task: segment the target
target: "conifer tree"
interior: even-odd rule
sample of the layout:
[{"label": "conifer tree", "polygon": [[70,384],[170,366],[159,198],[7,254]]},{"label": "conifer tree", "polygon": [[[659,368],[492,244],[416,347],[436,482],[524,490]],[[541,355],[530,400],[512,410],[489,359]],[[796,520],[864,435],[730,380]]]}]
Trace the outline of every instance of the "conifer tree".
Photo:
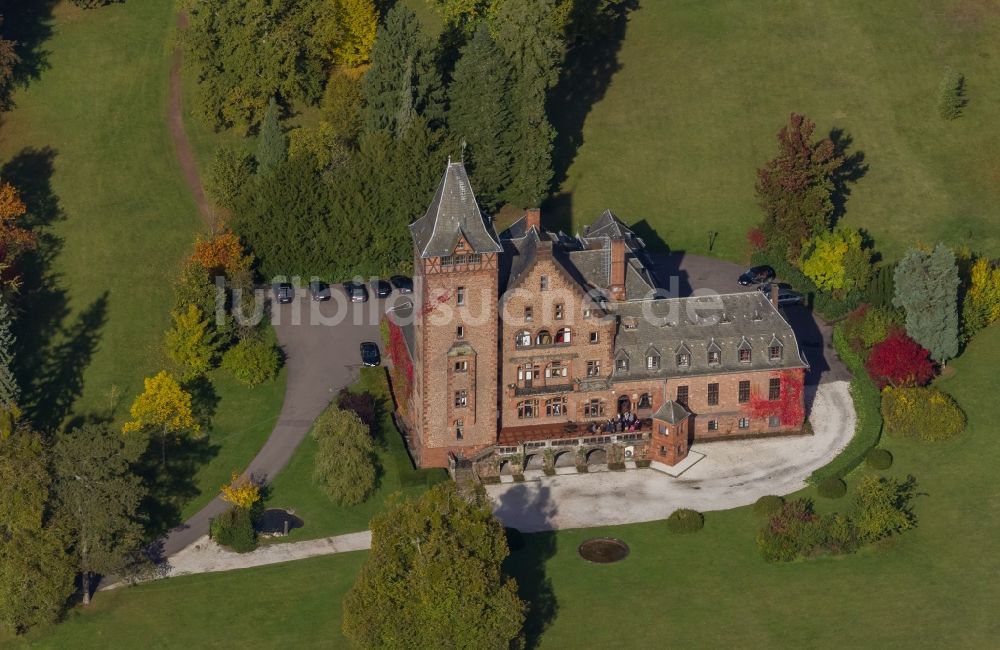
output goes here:
[{"label": "conifer tree", "polygon": [[496,9],[491,22],[491,31],[498,46],[511,63],[513,72],[511,107],[513,117],[512,136],[518,147],[511,171],[511,181],[504,198],[517,205],[536,205],[547,194],[552,177],[552,155],[555,132],[546,114],[547,92],[557,83],[564,46],[561,23],[555,19],[555,3],[551,0],[503,0]]},{"label": "conifer tree", "polygon": [[464,160],[480,203],[489,209],[495,209],[510,182],[510,171],[514,158],[514,143],[511,136],[512,117],[510,104],[511,72],[509,63],[497,47],[485,26],[481,25],[470,42],[463,49],[454,71],[450,92],[449,129],[455,137],[465,143]]},{"label": "conifer tree", "polygon": [[371,56],[371,67],[365,77],[362,90],[364,100],[363,123],[366,132],[385,130],[397,137],[406,132],[416,117],[424,116],[435,129],[443,120],[443,93],[440,75],[429,43],[422,34],[419,21],[413,12],[400,3],[386,14],[385,23],[380,27]]},{"label": "conifer tree", "polygon": [[9,412],[16,407],[20,397],[20,390],[13,373],[12,366],[16,340],[11,331],[11,316],[4,297],[0,294],[0,408]]},{"label": "conifer tree", "polygon": [[269,175],[287,158],[287,140],[280,123],[280,111],[276,100],[273,96],[269,102],[261,124],[256,153],[257,167],[257,174],[261,177]]},{"label": "conifer tree", "polygon": [[945,245],[939,243],[930,254],[919,250],[910,250],[898,264],[894,274],[895,296],[893,302],[895,306],[904,308],[906,312],[905,326],[908,336],[931,352],[931,357],[940,364],[958,355],[958,289],[960,281],[954,253]]},{"label": "conifer tree", "polygon": [[937,106],[939,115],[946,120],[951,120],[960,116],[966,104],[964,75],[948,68],[938,87]]}]

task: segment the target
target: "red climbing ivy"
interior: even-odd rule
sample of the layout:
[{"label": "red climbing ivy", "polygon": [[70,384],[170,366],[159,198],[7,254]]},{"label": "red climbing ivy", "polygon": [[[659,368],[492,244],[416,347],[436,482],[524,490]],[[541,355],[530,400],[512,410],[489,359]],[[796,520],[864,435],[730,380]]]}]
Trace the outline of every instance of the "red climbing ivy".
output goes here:
[{"label": "red climbing ivy", "polygon": [[387,332],[386,340],[387,353],[391,361],[390,377],[394,394],[396,398],[398,412],[404,416],[408,414],[410,400],[412,393],[414,371],[412,362],[401,327],[390,318],[384,319]]},{"label": "red climbing ivy", "polygon": [[766,395],[752,394],[750,400],[743,408],[745,414],[752,418],[769,418],[778,415],[782,426],[797,426],[801,424],[805,414],[802,396],[804,388],[804,376],[800,371],[786,370],[780,373],[780,387],[779,400],[769,400]]}]

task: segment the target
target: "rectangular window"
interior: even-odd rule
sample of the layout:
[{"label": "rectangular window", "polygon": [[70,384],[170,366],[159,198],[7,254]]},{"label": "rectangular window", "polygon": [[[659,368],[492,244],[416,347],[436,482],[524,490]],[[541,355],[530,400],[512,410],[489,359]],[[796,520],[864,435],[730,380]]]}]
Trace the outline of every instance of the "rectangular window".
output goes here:
[{"label": "rectangular window", "polygon": [[597,331],[591,331],[589,337],[590,342],[591,344],[595,344],[599,342],[599,332]]},{"label": "rectangular window", "polygon": [[714,420],[708,420],[707,426],[707,430],[710,431],[717,431],[718,429],[718,421],[713,419]]},{"label": "rectangular window", "polygon": [[744,348],[739,350],[739,361],[742,363],[749,363],[751,360],[751,350],[748,348]]},{"label": "rectangular window", "polygon": [[462,373],[467,372],[468,368],[468,362],[464,360],[462,361],[456,361],[454,365],[454,371],[457,373]]},{"label": "rectangular window", "polygon": [[690,363],[690,355],[686,353],[679,353],[676,359],[678,367],[685,368],[689,367]]},{"label": "rectangular window", "polygon": [[587,377],[596,377],[600,376],[600,360],[591,360],[587,362]]},{"label": "rectangular window", "polygon": [[772,361],[776,360],[780,360],[781,356],[781,346],[774,345],[769,348],[769,356]]},{"label": "rectangular window", "polygon": [[554,307],[554,317],[557,321],[563,319],[563,304],[556,304]]},{"label": "rectangular window", "polygon": [[544,291],[549,289],[548,276],[542,275],[540,278],[540,290]]},{"label": "rectangular window", "polygon": [[689,391],[689,387],[685,385],[686,386],[678,386],[677,391],[676,402],[686,407],[688,403]]},{"label": "rectangular window", "polygon": [[657,355],[649,355],[646,359],[646,365],[647,369],[654,370],[658,369],[660,364],[660,357]]},{"label": "rectangular window", "polygon": [[459,339],[463,339],[464,337],[464,327],[462,326],[457,326],[456,331],[456,338]]},{"label": "rectangular window", "polygon": [[744,417],[743,417],[739,419],[738,425],[739,429],[748,429],[749,427],[749,419]]},{"label": "rectangular window", "polygon": [[458,419],[454,421],[455,427],[456,438],[460,440],[463,438],[464,430],[464,419]]},{"label": "rectangular window", "polygon": [[779,416],[769,416],[768,422],[770,427],[774,428],[780,426],[781,421]]},{"label": "rectangular window", "polygon": [[719,383],[709,383],[707,390],[707,402],[709,406],[717,406],[719,402]]},{"label": "rectangular window", "polygon": [[750,380],[739,381],[739,388],[738,399],[739,403],[745,403],[749,402],[750,398]]},{"label": "rectangular window", "polygon": [[583,318],[588,320],[591,316],[591,308],[587,308],[583,310]]},{"label": "rectangular window", "polygon": [[768,399],[771,401],[777,401],[780,397],[780,378],[771,378],[769,381],[769,388]]},{"label": "rectangular window", "polygon": [[566,410],[566,398],[554,398],[552,399],[546,400],[546,416],[561,416],[565,414]]},{"label": "rectangular window", "polygon": [[556,360],[551,362],[546,370],[546,377],[564,377],[568,376],[568,366],[561,361]]},{"label": "rectangular window", "polygon": [[585,417],[599,417],[604,415],[604,404],[600,399],[594,398],[584,404],[584,413]]},{"label": "rectangular window", "polygon": [[524,318],[525,322],[531,322],[533,319],[533,310],[532,306],[526,306],[524,309]]},{"label": "rectangular window", "polygon": [[457,305],[465,305],[465,287],[457,287],[456,292],[456,297]]},{"label": "rectangular window", "polygon": [[710,350],[708,353],[708,361],[709,365],[719,365],[721,362],[721,352],[716,350]]},{"label": "rectangular window", "polygon": [[624,358],[616,359],[616,372],[628,372],[628,360]]},{"label": "rectangular window", "polygon": [[537,400],[527,400],[522,402],[518,403],[518,419],[529,419],[537,417]]},{"label": "rectangular window", "polygon": [[455,392],[455,400],[454,398],[455,407],[459,408],[463,408],[467,406],[467,390],[460,390]]}]

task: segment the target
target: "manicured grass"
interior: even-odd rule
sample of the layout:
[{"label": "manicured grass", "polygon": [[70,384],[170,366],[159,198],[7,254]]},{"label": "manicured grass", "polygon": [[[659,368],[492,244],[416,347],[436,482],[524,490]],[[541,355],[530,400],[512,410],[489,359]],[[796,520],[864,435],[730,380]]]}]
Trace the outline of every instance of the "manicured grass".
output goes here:
[{"label": "manicured grass", "polygon": [[[33,267],[19,301],[18,331],[24,390],[35,401],[33,419],[50,429],[92,414],[121,424],[144,378],[164,368],[163,333],[170,326],[171,284],[202,225],[177,168],[166,125],[167,80],[175,10],[170,2],[128,2],[85,12],[66,2],[56,7],[52,37],[42,44],[49,65],[28,88],[15,93],[16,110],[6,115],[0,131],[0,160],[6,165],[4,175],[24,187],[34,226],[42,237],[45,260]],[[213,376],[215,406],[207,427],[207,451],[193,469],[189,490],[176,496],[181,515],[188,516],[213,497],[232,469],[243,469],[265,440],[282,403],[285,377],[251,391],[217,371]]]},{"label": "manicured grass", "polygon": [[[879,248],[891,259],[916,243],[966,244],[993,255],[1000,254],[1000,229],[996,228],[996,206],[1000,201],[1000,123],[995,116],[1000,97],[1000,9],[995,4],[960,0],[917,0],[769,3],[712,0],[705,2],[643,2],[631,17],[618,58],[621,68],[585,120],[581,146],[562,187],[563,219],[568,202],[574,227],[583,226],[609,207],[628,222],[646,221],[671,248],[706,253],[709,229],[720,232],[712,254],[735,260],[744,258],[746,229],[761,218],[754,196],[755,169],[776,153],[775,134],[793,110],[815,119],[818,133],[841,129],[854,140],[849,152],[863,152],[870,171],[852,187],[844,223],[869,230]],[[962,118],[946,123],[935,114],[936,88],[948,65],[967,75],[969,104]]]},{"label": "manicured grass", "polygon": [[[882,444],[895,456],[889,475],[916,474],[921,494],[914,502],[919,526],[890,543],[849,556],[780,564],[766,564],[758,555],[753,540],[761,521],[748,508],[706,514],[705,529],[692,535],[671,535],[663,522],[523,536],[523,546],[512,554],[509,564],[532,599],[554,599],[554,614],[540,640],[542,648],[671,646],[688,647],[852,647],[907,648],[938,647],[944,638],[954,647],[992,647],[998,632],[991,604],[1000,599],[996,540],[1000,533],[1000,512],[994,506],[997,479],[991,461],[1000,451],[993,420],[992,374],[1000,359],[1000,325],[982,333],[955,366],[956,375],[940,382],[967,410],[971,427],[954,441],[936,444],[888,439]],[[112,643],[143,638],[170,646],[185,644],[270,646],[280,631],[304,645],[339,644],[340,601],[365,556],[359,552],[246,571],[177,579],[98,596],[92,612],[74,613],[66,623],[27,637],[42,647]],[[604,566],[585,563],[575,554],[578,544],[591,536],[609,535],[626,540],[633,552],[624,562]],[[847,510],[851,494],[841,500],[816,500],[819,511]],[[847,479],[853,489],[864,468]],[[811,488],[802,493],[816,498]]]},{"label": "manicured grass", "polygon": [[364,368],[359,381],[350,389],[356,392],[369,392],[379,400],[379,422],[373,434],[378,442],[378,462],[381,469],[378,490],[363,503],[357,506],[340,506],[334,503],[313,483],[312,475],[317,444],[310,435],[298,449],[289,464],[275,479],[271,485],[267,506],[292,509],[305,523],[304,527],[292,531],[288,537],[275,539],[275,542],[290,542],[323,537],[367,529],[372,516],[383,508],[390,495],[399,492],[406,496],[413,496],[425,491],[429,481],[442,480],[447,476],[443,470],[413,470],[404,443],[394,424],[389,411],[391,405],[383,369]]}]

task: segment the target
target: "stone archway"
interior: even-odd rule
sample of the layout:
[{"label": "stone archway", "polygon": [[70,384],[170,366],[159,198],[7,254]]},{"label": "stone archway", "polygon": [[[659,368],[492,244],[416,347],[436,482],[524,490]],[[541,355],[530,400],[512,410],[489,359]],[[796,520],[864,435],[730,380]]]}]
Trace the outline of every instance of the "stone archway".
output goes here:
[{"label": "stone archway", "polygon": [[542,470],[544,467],[544,456],[540,453],[537,453],[526,456],[524,467],[525,471],[530,470]]},{"label": "stone archway", "polygon": [[554,467],[575,467],[576,452],[571,450],[565,450],[557,453],[554,458]]},{"label": "stone archway", "polygon": [[603,448],[595,448],[586,453],[586,461],[588,466],[594,466],[607,465],[608,461],[608,456],[607,451]]}]

